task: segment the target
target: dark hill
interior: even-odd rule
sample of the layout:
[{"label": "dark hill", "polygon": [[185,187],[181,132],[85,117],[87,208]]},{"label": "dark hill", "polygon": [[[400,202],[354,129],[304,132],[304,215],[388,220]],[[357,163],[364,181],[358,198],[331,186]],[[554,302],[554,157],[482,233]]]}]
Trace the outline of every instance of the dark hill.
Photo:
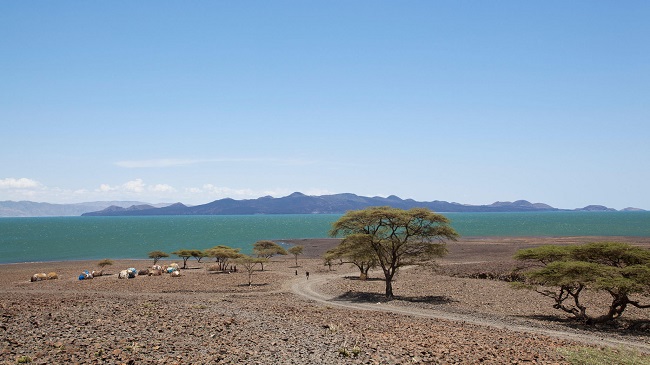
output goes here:
[{"label": "dark hill", "polygon": [[127,208],[110,207],[103,210],[82,214],[86,216],[125,216],[148,215],[241,215],[264,214],[340,214],[350,210],[362,209],[371,206],[389,206],[397,208],[408,209],[416,207],[425,207],[437,212],[513,212],[536,211],[557,211],[558,209],[542,203],[533,203],[523,200],[512,202],[498,202],[488,205],[466,205],[442,201],[420,202],[410,199],[405,200],[393,195],[386,198],[380,197],[366,197],[348,193],[318,196],[310,196],[296,192],[284,197],[274,198],[267,196],[256,199],[238,200],[227,198],[218,200],[205,204],[188,207],[180,203],[161,208],[157,208],[149,206],[135,206]]}]

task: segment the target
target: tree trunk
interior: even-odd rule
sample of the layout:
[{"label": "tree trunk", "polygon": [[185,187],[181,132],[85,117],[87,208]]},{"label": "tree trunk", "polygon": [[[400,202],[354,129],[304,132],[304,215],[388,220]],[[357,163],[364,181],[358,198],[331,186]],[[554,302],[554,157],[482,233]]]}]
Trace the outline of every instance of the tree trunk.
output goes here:
[{"label": "tree trunk", "polygon": [[587,324],[591,325],[611,321],[621,316],[630,301],[627,295],[616,295],[612,294],[614,297],[607,314],[602,315],[597,317],[589,318]]},{"label": "tree trunk", "polygon": [[395,298],[394,297],[393,293],[392,280],[395,274],[395,270],[396,269],[391,266],[381,263],[383,274],[384,272],[385,282],[385,294],[386,298],[391,299]]},{"label": "tree trunk", "polygon": [[393,276],[394,278],[395,271],[390,269],[385,269],[383,270],[385,277],[385,292],[386,298],[390,299],[394,299],[392,283]]},{"label": "tree trunk", "polygon": [[386,278],[385,285],[385,294],[386,298],[391,299],[395,298],[394,297],[392,287],[392,280]]},{"label": "tree trunk", "polygon": [[368,277],[367,272],[368,274],[369,267],[367,267],[362,264],[354,263],[360,271],[359,280],[365,281]]},{"label": "tree trunk", "polygon": [[362,270],[362,272],[361,277],[360,275],[361,280],[367,280],[369,278],[368,273],[370,267],[368,266]]}]

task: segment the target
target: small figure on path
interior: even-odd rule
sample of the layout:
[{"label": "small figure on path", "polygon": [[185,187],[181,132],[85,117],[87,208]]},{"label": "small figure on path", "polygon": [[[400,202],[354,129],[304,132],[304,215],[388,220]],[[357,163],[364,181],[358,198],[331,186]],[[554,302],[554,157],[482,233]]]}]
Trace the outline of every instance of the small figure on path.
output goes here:
[{"label": "small figure on path", "polygon": [[309,278],[309,273],[307,270],[306,275],[307,281]]},{"label": "small figure on path", "polygon": [[295,270],[295,274],[297,277],[298,273],[298,270]]}]

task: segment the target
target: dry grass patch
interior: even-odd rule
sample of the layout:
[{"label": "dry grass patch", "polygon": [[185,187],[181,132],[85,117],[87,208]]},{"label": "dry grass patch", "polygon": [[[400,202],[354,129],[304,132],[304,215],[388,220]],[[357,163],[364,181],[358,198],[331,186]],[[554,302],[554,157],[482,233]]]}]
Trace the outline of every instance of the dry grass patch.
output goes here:
[{"label": "dry grass patch", "polygon": [[582,347],[565,347],[558,350],[566,359],[570,364],[577,365],[608,365],[612,364],[627,365],[650,365],[650,355],[644,354],[633,350],[617,348],[604,348]]}]

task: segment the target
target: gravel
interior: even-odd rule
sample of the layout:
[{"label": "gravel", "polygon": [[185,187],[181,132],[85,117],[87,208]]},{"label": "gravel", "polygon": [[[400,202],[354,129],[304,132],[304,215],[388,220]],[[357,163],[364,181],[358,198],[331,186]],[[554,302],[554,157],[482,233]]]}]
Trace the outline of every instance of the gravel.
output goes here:
[{"label": "gravel", "polygon": [[[206,270],[208,264],[191,261],[180,277],[160,276],[139,276],[133,279],[117,279],[117,272],[128,267],[145,268],[152,262],[135,260],[116,261],[108,270],[112,274],[81,281],[76,279],[83,270],[98,269],[95,262],[67,262],[0,265],[0,364],[15,364],[29,360],[34,364],[315,364],[562,364],[567,363],[557,349],[572,346],[594,346],[592,337],[617,338],[644,346],[650,343],[647,332],[629,331],[620,326],[590,331],[568,321],[543,298],[531,292],[513,290],[506,282],[464,277],[483,269],[508,271],[513,264],[509,258],[517,247],[543,242],[539,240],[518,242],[477,240],[467,239],[455,245],[436,271],[414,268],[401,271],[393,287],[398,299],[387,303],[382,295],[384,283],[376,271],[368,281],[356,281],[353,268],[337,265],[332,272],[318,258],[300,258],[298,269],[292,257],[275,258],[265,266],[266,271],[253,273],[253,285],[249,287],[247,272],[213,273]],[[466,315],[472,321],[452,320],[341,306],[378,303],[414,311],[427,311]],[[509,325],[572,332],[584,337],[570,340],[537,332],[510,330]],[[316,282],[315,291],[338,300],[326,303],[296,294],[291,287],[305,287]],[[36,282],[28,281],[33,273],[56,271],[60,279]],[[631,311],[624,316],[636,320],[649,320],[647,312]],[[309,241],[315,248],[319,241]]]}]

